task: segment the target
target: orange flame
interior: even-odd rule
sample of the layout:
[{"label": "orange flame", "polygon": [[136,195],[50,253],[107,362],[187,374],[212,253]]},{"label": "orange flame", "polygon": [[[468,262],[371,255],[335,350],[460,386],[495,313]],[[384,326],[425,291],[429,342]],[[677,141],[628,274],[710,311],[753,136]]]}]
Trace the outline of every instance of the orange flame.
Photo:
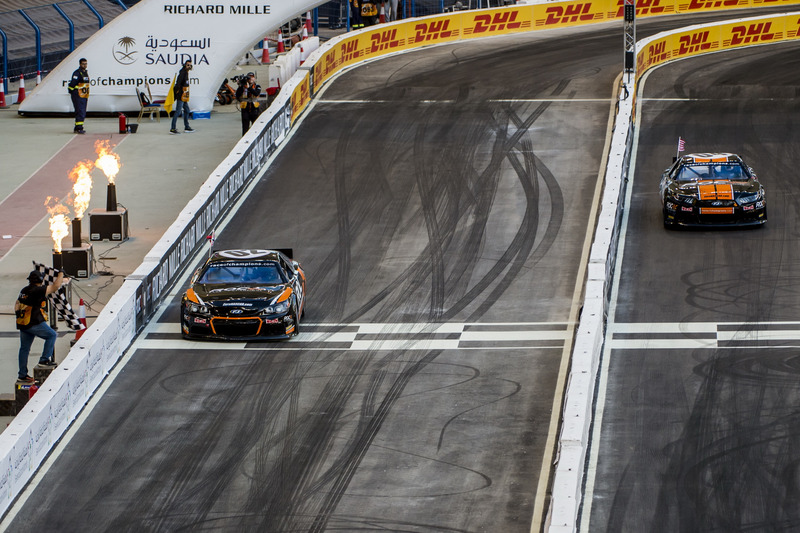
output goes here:
[{"label": "orange flame", "polygon": [[101,169],[107,177],[109,184],[114,184],[116,176],[120,169],[121,165],[119,156],[111,150],[110,144],[108,140],[97,140],[94,145],[98,158],[95,162],[96,167]]},{"label": "orange flame", "polygon": [[54,251],[61,254],[62,248],[61,242],[69,233],[70,220],[68,215],[69,209],[59,202],[58,198],[48,196],[44,205],[45,205],[50,215],[49,219],[49,223],[51,234],[54,244]]},{"label": "orange flame", "polygon": [[74,184],[73,189],[74,197],[72,203],[73,208],[75,212],[75,218],[81,219],[89,204],[92,185],[91,172],[94,166],[92,162],[87,160],[78,163],[72,170],[69,175]]}]

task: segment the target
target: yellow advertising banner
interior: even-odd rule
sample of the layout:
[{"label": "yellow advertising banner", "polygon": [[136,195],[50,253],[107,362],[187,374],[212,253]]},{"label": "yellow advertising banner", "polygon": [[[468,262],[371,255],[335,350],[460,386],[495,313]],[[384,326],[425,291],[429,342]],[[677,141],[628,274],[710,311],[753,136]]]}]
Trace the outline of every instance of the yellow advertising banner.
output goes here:
[{"label": "yellow advertising banner", "polygon": [[[402,50],[466,39],[582,25],[622,19],[625,0],[565,1],[494,9],[467,11],[421,18],[399,23],[375,26],[368,31],[359,32],[340,41],[317,61],[313,68],[313,88],[315,92],[332,76],[343,68],[365,60]],[[638,52],[637,65],[639,73],[654,65],[676,57],[684,57],[716,50],[723,47],[718,30],[704,29],[649,44],[647,50]],[[637,0],[636,5],[636,17],[644,17],[769,6],[796,5],[800,0]],[[768,29],[750,28],[728,36],[730,43],[768,39],[767,36],[778,31]],[[798,32],[794,27],[781,32]]]},{"label": "yellow advertising banner", "polygon": [[293,123],[298,116],[309,104],[311,100],[310,87],[310,78],[307,71],[301,83],[293,90],[291,97],[292,111],[291,122]]},{"label": "yellow advertising banner", "polygon": [[650,42],[637,53],[637,80],[650,68],[668,61],[705,53],[747,46],[800,39],[800,13],[791,13],[698,27],[672,33]]},{"label": "yellow advertising banner", "polygon": [[[616,12],[608,0],[594,2],[590,1],[574,2],[557,2],[534,5],[533,22],[534,29],[539,30],[574,26],[602,22],[616,17]],[[614,13],[613,17],[609,17],[610,12]]]}]

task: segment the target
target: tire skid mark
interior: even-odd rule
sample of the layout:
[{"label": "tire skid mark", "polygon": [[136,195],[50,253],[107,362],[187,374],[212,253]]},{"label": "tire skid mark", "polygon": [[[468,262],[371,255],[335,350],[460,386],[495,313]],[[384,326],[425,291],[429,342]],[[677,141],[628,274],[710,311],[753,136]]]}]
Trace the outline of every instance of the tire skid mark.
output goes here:
[{"label": "tire skid mark", "polygon": [[[414,179],[412,191],[387,203],[394,215],[386,231],[396,232],[416,192],[429,240],[410,265],[368,302],[348,315],[344,322],[351,322],[374,310],[378,320],[395,315],[400,305],[414,305],[411,296],[426,279],[431,290],[427,315],[440,321],[473,304],[475,299],[495,282],[503,289],[491,292],[472,315],[477,318],[488,310],[524,266],[534,247],[538,230],[539,178],[547,185],[552,200],[562,203],[556,180],[533,153],[533,142],[522,139],[550,104],[544,103],[522,122],[510,110],[504,111],[505,123],[497,125],[489,163],[478,173],[472,154],[462,160],[461,171],[453,169],[453,155],[430,153],[429,142],[435,117],[434,111],[413,132]],[[294,376],[288,389],[282,392],[278,406],[269,406],[268,422],[270,441],[258,444],[253,483],[259,483],[245,507],[246,515],[260,514],[263,530],[287,530],[324,531],[390,411],[411,380],[441,353],[433,350],[410,362],[398,360],[409,356],[405,351],[392,352],[376,362],[377,352],[366,351],[354,361],[340,361],[311,406],[300,413],[300,379]],[[447,307],[445,298],[454,288],[466,284],[479,258],[480,244],[493,206],[503,160],[510,163],[520,181],[527,205],[520,229],[501,258],[471,289],[465,288],[456,305]],[[370,230],[365,194],[348,196],[348,155],[354,127],[341,136],[336,146],[335,185],[339,239],[335,250],[323,261],[323,272],[336,270],[335,313],[344,317],[354,243],[359,233]],[[353,395],[364,374],[369,376],[352,429],[345,432],[342,420],[352,408]],[[544,245],[536,248],[544,253],[558,229],[563,205],[554,206]],[[453,416],[440,431],[439,446],[443,443],[448,425],[465,413]],[[452,257],[458,258],[448,273],[445,259],[453,246]],[[505,399],[519,391],[518,383],[514,392],[465,412]],[[391,365],[403,365],[400,373],[389,372]],[[467,129],[477,138],[482,133],[475,127]],[[509,136],[509,123],[515,123],[517,130]],[[382,191],[392,194],[387,183],[381,183]],[[568,80],[558,85],[557,91],[568,86]],[[276,448],[280,448],[279,461],[274,458]],[[378,366],[366,374],[370,363]],[[470,246],[456,246],[465,240]]]},{"label": "tire skid mark", "polygon": [[338,315],[343,314],[348,291],[351,254],[351,233],[349,207],[347,196],[347,185],[346,180],[348,173],[346,159],[351,131],[345,131],[340,138],[336,148],[336,162],[334,178],[335,184],[335,194],[337,209],[338,235],[338,241],[334,249],[337,253],[338,267],[335,287],[336,287],[333,307]]},{"label": "tire skid mark", "polygon": [[460,412],[448,419],[442,427],[437,445],[437,451],[441,450],[442,445],[444,441],[444,436],[451,423],[452,423],[464,415],[470,412],[483,408],[487,406],[515,396],[522,388],[521,383],[514,381],[502,379],[501,381],[512,384],[515,387],[513,391],[505,395],[499,397],[487,402],[485,402]]},{"label": "tire skid mark", "polygon": [[[208,511],[201,502],[192,501],[193,492],[192,481],[203,476],[199,475],[214,451],[212,446],[205,446],[205,441],[199,441],[192,435],[203,434],[211,443],[225,428],[220,416],[209,418],[201,413],[192,417],[193,421],[180,426],[166,438],[159,441],[154,453],[161,456],[155,460],[155,469],[159,474],[159,480],[163,476],[171,482],[167,486],[161,486],[154,480],[149,480],[141,486],[135,498],[136,517],[125,513],[115,518],[111,525],[111,530],[122,530],[126,524],[141,523],[149,529],[156,530],[171,529],[170,519],[175,518],[169,514],[169,509],[193,509],[189,516],[196,516],[202,521]],[[248,380],[249,371],[246,365],[242,365],[226,376],[222,384],[222,388],[239,392],[222,396],[219,413],[223,413],[238,402],[242,389],[239,385]],[[194,459],[187,463],[175,462],[174,457],[166,453],[159,453],[158,448],[168,450],[187,449],[187,456]],[[151,508],[151,514],[142,516],[142,508]],[[223,466],[223,471],[230,467],[237,458]],[[213,501],[217,498],[206,493],[205,499]],[[219,483],[219,477],[211,477],[212,483]],[[103,488],[113,494],[113,486]],[[147,453],[140,456],[149,459]],[[210,492],[218,494],[219,489]]]},{"label": "tire skid mark", "polygon": [[309,532],[324,532],[330,518],[376,436],[392,407],[412,378],[430,362],[434,360],[442,352],[438,351],[431,351],[412,364],[394,380],[391,387],[379,404],[374,416],[369,419],[363,431],[351,441],[350,449],[340,464],[339,472],[335,481],[326,496],[322,508],[316,517]]},{"label": "tire skid mark", "polygon": [[[436,215],[436,194],[431,194],[431,190],[437,182],[429,176],[427,161],[422,157],[414,157],[414,169],[415,179],[418,190],[429,241],[428,251],[429,267],[431,275],[430,320],[436,320],[444,304],[444,262],[442,246],[442,237]],[[423,123],[417,129],[414,142],[414,154],[421,154],[425,152],[426,144],[425,134],[427,125]]]}]

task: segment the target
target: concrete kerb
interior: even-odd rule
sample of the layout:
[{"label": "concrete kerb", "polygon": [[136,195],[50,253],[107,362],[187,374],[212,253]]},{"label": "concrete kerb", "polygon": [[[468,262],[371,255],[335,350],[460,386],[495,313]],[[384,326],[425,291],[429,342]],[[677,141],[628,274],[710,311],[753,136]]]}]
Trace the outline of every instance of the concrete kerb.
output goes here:
[{"label": "concrete kerb", "polygon": [[582,485],[592,417],[595,384],[601,353],[605,338],[605,320],[607,308],[606,293],[607,284],[610,280],[609,259],[615,251],[612,247],[622,192],[622,182],[628,138],[631,133],[631,112],[634,99],[630,97],[621,101],[616,117],[610,152],[606,168],[604,191],[589,260],[584,302],[573,351],[563,411],[562,425],[548,521],[548,531],[552,533],[571,532],[576,530],[576,523],[582,499]]}]

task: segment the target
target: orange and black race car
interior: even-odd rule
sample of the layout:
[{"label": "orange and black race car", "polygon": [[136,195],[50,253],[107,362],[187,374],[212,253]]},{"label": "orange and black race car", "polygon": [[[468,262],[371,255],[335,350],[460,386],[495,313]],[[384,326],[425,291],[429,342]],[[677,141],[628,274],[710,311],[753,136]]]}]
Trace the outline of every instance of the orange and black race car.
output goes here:
[{"label": "orange and black race car", "polygon": [[767,221],[767,210],[765,192],[752,168],[748,167],[738,155],[727,153],[710,154],[697,153],[685,155],[677,159],[672,166],[663,172],[660,183],[660,193],[663,210],[663,222],[666,227],[689,226],[719,227],[737,225],[761,225]]},{"label": "orange and black race car", "polygon": [[181,328],[183,337],[189,339],[252,340],[286,339],[299,333],[299,322],[304,313],[305,295],[305,274],[300,264],[292,259],[292,250],[227,250],[214,252],[192,277],[189,288],[181,300]]}]

